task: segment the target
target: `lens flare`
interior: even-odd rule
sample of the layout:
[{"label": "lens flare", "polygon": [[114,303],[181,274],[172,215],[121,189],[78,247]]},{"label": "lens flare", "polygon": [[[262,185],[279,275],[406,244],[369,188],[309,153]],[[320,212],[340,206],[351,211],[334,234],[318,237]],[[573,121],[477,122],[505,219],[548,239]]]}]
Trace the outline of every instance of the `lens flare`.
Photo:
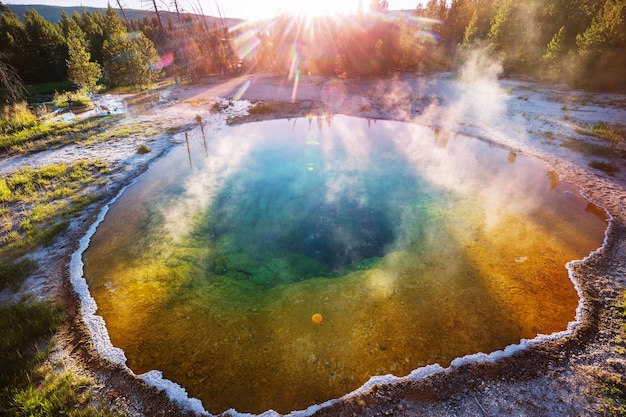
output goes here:
[{"label": "lens flare", "polygon": [[158,69],[162,69],[167,67],[171,65],[174,61],[174,54],[172,53],[166,53],[160,57],[160,60],[154,66]]},{"label": "lens flare", "polygon": [[255,56],[259,47],[261,42],[254,32],[252,30],[248,30],[243,32],[234,38],[232,44],[235,51],[240,59],[249,58]]},{"label": "lens flare", "polygon": [[233,100],[236,101],[240,100],[245,93],[249,87],[251,83],[250,80],[246,80],[239,88],[238,90],[233,97]]},{"label": "lens flare", "polygon": [[289,80],[293,79],[299,74],[300,60],[300,55],[298,51],[298,48],[296,44],[292,44],[289,51],[287,63],[286,63],[289,68]]}]

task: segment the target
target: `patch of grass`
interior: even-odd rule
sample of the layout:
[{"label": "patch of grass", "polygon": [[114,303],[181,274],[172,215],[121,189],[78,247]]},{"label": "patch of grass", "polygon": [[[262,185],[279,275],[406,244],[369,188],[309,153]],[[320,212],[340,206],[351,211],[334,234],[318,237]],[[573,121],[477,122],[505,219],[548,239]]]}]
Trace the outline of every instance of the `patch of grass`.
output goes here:
[{"label": "patch of grass", "polygon": [[78,377],[71,371],[60,375],[49,373],[37,387],[31,385],[19,391],[14,395],[12,408],[16,416],[57,416],[80,417],[100,417],[117,415],[110,411],[98,410],[88,404],[92,396],[84,390],[91,382],[89,378]]},{"label": "patch of grass", "polygon": [[5,263],[0,263],[0,289],[3,289],[7,287],[16,292],[20,287],[23,281],[35,271],[37,265],[31,259],[26,258],[19,261],[9,261]]},{"label": "patch of grass", "polygon": [[26,417],[41,416],[97,417],[122,416],[105,406],[99,409],[90,404],[92,397],[86,389],[91,382],[88,378],[79,377],[72,372],[56,373],[48,366],[43,365],[53,345],[52,337],[63,319],[63,311],[61,306],[47,302],[36,302],[31,299],[24,299],[17,304],[0,307],[0,416]]},{"label": "patch of grass", "polygon": [[614,152],[609,146],[591,143],[587,143],[573,138],[571,138],[563,143],[563,146],[571,150],[582,154],[595,156],[600,157],[609,158],[614,156]]},{"label": "patch of grass", "polygon": [[18,232],[13,230],[7,230],[7,233],[2,235],[2,243],[7,246],[9,246],[13,243],[17,242],[19,240],[20,236]]},{"label": "patch of grass", "polygon": [[624,141],[624,133],[604,122],[600,122],[584,127],[578,127],[574,130],[578,133],[583,135],[596,137],[608,141],[611,145],[615,145],[623,141]]},{"label": "patch of grass", "polygon": [[184,125],[173,125],[175,126],[171,126],[166,129],[165,133],[172,136],[179,133],[184,131],[186,128],[186,126]]},{"label": "patch of grass", "polygon": [[554,140],[555,139],[555,135],[553,131],[545,131],[543,133],[546,138],[550,140]]},{"label": "patch of grass", "polygon": [[72,89],[74,85],[71,81],[67,80],[62,81],[47,83],[43,83],[32,85],[28,85],[27,88],[29,95],[33,96],[40,95],[51,95],[58,91],[68,91]]},{"label": "patch of grass", "polygon": [[602,409],[604,416],[608,416],[621,417],[626,415],[626,386],[621,377],[613,375],[613,378],[606,378],[603,382],[601,388],[602,392],[605,397]]},{"label": "patch of grass", "polygon": [[37,116],[31,112],[26,102],[21,102],[8,106],[2,107],[0,110],[0,133],[5,133],[7,134],[21,131],[22,130],[30,128],[38,124]]},{"label": "patch of grass", "polygon": [[215,102],[214,101],[204,98],[192,98],[184,100],[184,103],[187,103],[194,107],[208,104],[212,104]]},{"label": "patch of grass", "polygon": [[609,163],[602,161],[592,161],[588,163],[588,166],[595,169],[600,170],[612,176],[616,173],[620,171],[619,167],[611,163]]},{"label": "patch of grass", "polygon": [[37,228],[35,233],[28,233],[28,242],[31,242],[31,245],[34,246],[38,243],[46,247],[51,246],[55,239],[65,231],[69,228],[70,223],[67,219],[62,221],[58,222],[44,228]]},{"label": "patch of grass", "polygon": [[5,178],[0,178],[0,202],[8,201],[11,197],[12,193],[7,184]]},{"label": "patch of grass", "polygon": [[25,144],[38,140],[46,136],[51,130],[51,125],[46,125],[39,123],[33,126],[25,128],[21,130],[4,133],[0,133],[0,153],[12,150],[23,150]]},{"label": "patch of grass", "polygon": [[100,197],[94,194],[82,194],[80,195],[75,195],[71,197],[70,201],[70,205],[68,208],[68,214],[74,214],[79,213],[83,208],[99,200]]},{"label": "patch of grass", "polygon": [[96,136],[111,129],[119,120],[121,116],[111,115],[112,116],[90,118],[78,121],[72,124],[64,123],[50,123],[46,124],[39,122],[34,126],[10,133],[0,131],[0,154],[10,152],[16,152],[18,153],[27,151],[32,152],[49,149],[53,145],[58,145],[74,143],[85,143],[89,144],[89,138]]},{"label": "patch of grass", "polygon": [[257,102],[253,107],[248,110],[249,114],[254,115],[259,115],[268,114],[276,112],[275,108],[272,104],[264,102]]},{"label": "patch of grass", "polygon": [[94,181],[94,176],[98,174],[110,173],[107,162],[99,160],[93,161],[79,160],[68,166],[64,164],[55,164],[40,168],[22,167],[3,179],[4,183],[0,185],[0,202],[20,202],[24,203],[45,202],[54,199],[57,190],[63,190],[60,194],[64,196]]},{"label": "patch of grass", "polygon": [[56,214],[57,208],[55,204],[38,204],[33,207],[30,211],[29,220],[35,223],[40,223],[46,221],[52,217]]},{"label": "patch of grass", "polygon": [[62,320],[62,310],[60,306],[45,302],[36,302],[29,299],[25,299],[16,304],[8,306],[0,306],[0,387],[5,387],[0,390],[0,401],[4,410],[10,402],[10,398],[13,390],[7,387],[17,388],[28,385],[31,370],[38,364],[40,357],[40,350],[45,348],[49,343],[49,339],[56,331]]},{"label": "patch of grass", "polygon": [[63,92],[61,93],[55,92],[53,99],[54,105],[59,108],[63,108],[71,106],[81,106],[88,105],[92,103],[87,91],[83,90],[80,90],[72,92]]},{"label": "patch of grass", "polygon": [[[605,373],[601,373],[598,377],[600,381],[602,394],[604,395],[604,400],[603,411],[605,416],[626,416],[626,382],[621,374]],[[622,301],[618,306],[622,321],[621,334],[616,341],[619,345],[623,345],[626,337],[626,291],[623,296]],[[623,346],[618,346],[617,354],[625,355]]]},{"label": "patch of grass", "polygon": [[14,257],[39,244],[50,245],[56,237],[69,227],[69,217],[98,199],[97,195],[84,192],[89,185],[105,183],[104,175],[111,172],[107,162],[100,160],[91,161],[79,160],[69,165],[63,164],[50,165],[42,168],[22,167],[0,181],[0,209],[4,212],[0,229],[0,240],[5,244],[0,251],[5,257],[10,250]]},{"label": "patch of grass", "polygon": [[20,229],[24,231],[27,231],[32,229],[32,225],[30,219],[26,219],[20,223]]},{"label": "patch of grass", "polygon": [[153,129],[148,131],[142,124],[133,124],[116,127],[111,127],[108,129],[90,137],[83,144],[87,146],[97,143],[106,142],[112,140],[129,137],[130,136],[142,135],[151,136],[158,134],[159,132]]},{"label": "patch of grass", "polygon": [[612,144],[615,145],[623,141],[624,141],[624,133],[619,131],[615,128],[610,126],[605,122],[598,122],[590,127],[590,130],[595,134],[601,138],[607,140]]}]

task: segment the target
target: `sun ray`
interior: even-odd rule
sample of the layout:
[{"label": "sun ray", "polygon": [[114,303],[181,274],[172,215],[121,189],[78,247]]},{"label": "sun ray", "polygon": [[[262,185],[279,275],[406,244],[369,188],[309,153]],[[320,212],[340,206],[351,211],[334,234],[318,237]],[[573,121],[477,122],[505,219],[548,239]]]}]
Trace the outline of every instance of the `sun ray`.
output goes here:
[{"label": "sun ray", "polygon": [[305,15],[311,17],[328,16],[345,15],[356,12],[359,6],[359,0],[318,0],[314,2],[280,2],[280,10],[293,15]]}]

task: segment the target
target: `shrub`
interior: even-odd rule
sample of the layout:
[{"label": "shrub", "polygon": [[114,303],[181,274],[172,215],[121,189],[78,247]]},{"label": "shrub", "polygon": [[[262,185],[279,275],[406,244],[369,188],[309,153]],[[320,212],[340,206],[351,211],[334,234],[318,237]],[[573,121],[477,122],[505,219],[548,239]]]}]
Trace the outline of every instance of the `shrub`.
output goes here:
[{"label": "shrub", "polygon": [[145,154],[151,152],[151,148],[147,145],[146,144],[142,144],[138,147],[137,152],[139,154]]}]

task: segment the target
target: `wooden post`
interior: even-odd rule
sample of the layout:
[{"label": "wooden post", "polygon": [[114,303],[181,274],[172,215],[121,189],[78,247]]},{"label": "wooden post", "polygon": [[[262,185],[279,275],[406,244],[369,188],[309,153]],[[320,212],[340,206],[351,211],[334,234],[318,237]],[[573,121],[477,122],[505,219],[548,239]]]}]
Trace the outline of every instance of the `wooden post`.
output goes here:
[{"label": "wooden post", "polygon": [[204,128],[202,123],[201,122],[200,126],[202,134],[204,145],[206,157],[208,158],[209,155],[208,152],[207,144],[206,139]]},{"label": "wooden post", "polygon": [[185,132],[185,136],[187,148],[190,165],[190,166],[193,172],[193,167],[192,160],[191,156],[190,147],[188,136],[188,134],[189,133]]}]

